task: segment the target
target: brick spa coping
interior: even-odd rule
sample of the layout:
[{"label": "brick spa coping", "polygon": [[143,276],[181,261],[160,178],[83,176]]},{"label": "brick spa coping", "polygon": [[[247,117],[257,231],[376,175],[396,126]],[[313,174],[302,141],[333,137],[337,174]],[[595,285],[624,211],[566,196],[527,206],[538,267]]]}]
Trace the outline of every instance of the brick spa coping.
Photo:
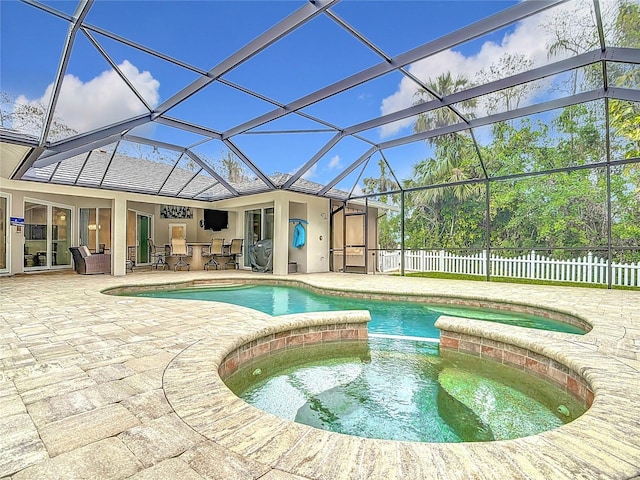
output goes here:
[{"label": "brick spa coping", "polygon": [[[495,359],[499,354],[484,347],[501,348],[500,359],[504,362],[506,351],[514,350],[522,355],[533,371],[541,375],[541,365],[546,365],[547,378],[559,383],[552,368],[566,374],[565,387],[581,396],[590,407],[581,417],[561,427],[535,435],[512,440],[477,443],[418,443],[361,438],[325,431],[279,418],[249,405],[231,392],[221,377],[234,371],[240,364],[256,355],[266,355],[289,344],[322,341],[324,331],[326,341],[367,336],[361,331],[370,317],[367,311],[345,311],[295,314],[254,320],[238,326],[237,330],[199,340],[178,354],[165,370],[162,382],[166,397],[179,417],[200,434],[235,453],[292,474],[314,479],[391,478],[437,478],[454,468],[460,478],[529,478],[524,472],[535,472],[535,478],[573,479],[578,476],[586,478],[629,478],[637,474],[637,463],[640,452],[633,439],[639,425],[640,405],[627,402],[634,383],[617,380],[633,378],[638,373],[620,361],[570,341],[574,335],[536,330],[452,317],[440,317],[435,326],[446,332],[445,348],[465,346],[466,340],[477,345],[470,348]],[[569,378],[577,380],[575,389]],[[607,421],[613,414],[616,422]]]},{"label": "brick spa coping", "polygon": [[[583,401],[584,405],[588,408],[592,405],[594,396],[593,390],[584,378],[563,364],[542,354],[537,353],[527,348],[523,348],[516,345],[483,337],[441,329],[440,336],[440,353],[445,354],[449,351],[462,353],[489,360],[521,370],[555,385],[564,391]],[[435,323],[441,327],[446,321],[444,318],[440,324]]]}]

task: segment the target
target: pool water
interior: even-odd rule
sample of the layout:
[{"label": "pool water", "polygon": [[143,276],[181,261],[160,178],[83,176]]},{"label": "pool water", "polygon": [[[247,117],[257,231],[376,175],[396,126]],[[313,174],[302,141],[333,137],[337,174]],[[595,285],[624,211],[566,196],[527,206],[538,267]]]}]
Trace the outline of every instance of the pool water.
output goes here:
[{"label": "pool water", "polygon": [[[540,379],[516,369],[466,355],[448,352],[439,357],[437,345],[414,341],[372,338],[368,342],[302,347],[283,351],[245,366],[224,381],[235,394],[256,407],[283,418],[330,431],[370,438],[425,442],[451,442],[503,440],[527,436],[558,427],[574,419],[585,411],[584,406],[572,396]],[[570,412],[566,417],[560,410]]]},{"label": "pool water", "polygon": [[369,310],[369,341],[332,343],[292,348],[259,358],[242,367],[224,381],[235,394],[256,407],[286,419],[335,432],[371,438],[426,442],[450,442],[502,440],[531,435],[561,426],[584,412],[584,405],[569,394],[545,381],[519,370],[493,362],[453,352],[438,352],[439,331],[433,325],[440,315],[460,316],[527,327],[583,334],[581,329],[568,324],[530,315],[495,310],[400,301],[387,301],[317,294],[303,288],[267,285],[226,285],[136,293],[137,296],[216,301],[244,306],[272,315],[335,310]]},{"label": "pool water", "polygon": [[217,301],[248,307],[274,316],[295,313],[338,310],[368,310],[372,316],[367,328],[370,334],[416,337],[430,339],[439,339],[439,331],[433,326],[439,315],[446,315],[477,319],[526,327],[571,333],[584,334],[584,330],[572,325],[537,316],[501,310],[484,309],[451,305],[446,306],[406,301],[387,301],[318,294],[306,289],[287,286],[261,285],[235,285],[142,292],[133,294],[137,296]]}]

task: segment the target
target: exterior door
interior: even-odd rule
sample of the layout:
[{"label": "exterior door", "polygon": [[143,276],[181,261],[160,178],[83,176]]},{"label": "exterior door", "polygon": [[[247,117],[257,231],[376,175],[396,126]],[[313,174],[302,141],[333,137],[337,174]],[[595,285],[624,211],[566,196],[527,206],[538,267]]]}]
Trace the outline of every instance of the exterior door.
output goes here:
[{"label": "exterior door", "polygon": [[[261,233],[262,210],[260,209],[251,210],[245,211],[244,232],[244,240],[245,252],[250,252],[251,250],[260,239]],[[244,267],[251,267],[250,255],[246,253],[243,257],[244,259]]]},{"label": "exterior door", "polygon": [[249,253],[254,245],[260,240],[269,239],[273,239],[274,229],[274,207],[260,209],[256,209],[245,211],[244,232],[244,248],[243,263],[245,267],[251,267],[251,261]]},{"label": "exterior door", "polygon": [[69,250],[71,235],[71,219],[72,209],[57,205],[25,201],[24,213],[25,223],[24,271],[50,269],[60,267],[66,267],[71,265],[71,256]]},{"label": "exterior door", "polygon": [[152,226],[152,216],[129,209],[127,216],[127,259],[131,261],[134,265],[150,263],[150,255],[148,243]]},{"label": "exterior door", "polygon": [[137,216],[137,264],[143,264],[150,263],[150,256],[149,252],[148,239],[150,236],[150,225],[151,221],[150,216],[139,214]]},{"label": "exterior door", "polygon": [[344,234],[345,232],[344,245],[344,271],[350,273],[366,273],[367,269],[366,244],[366,213],[358,211],[350,211],[348,208],[344,216],[345,221]]},{"label": "exterior door", "polygon": [[348,207],[343,205],[332,210],[331,225],[331,270],[340,272],[361,273],[367,273],[367,232],[367,221],[365,209]]}]

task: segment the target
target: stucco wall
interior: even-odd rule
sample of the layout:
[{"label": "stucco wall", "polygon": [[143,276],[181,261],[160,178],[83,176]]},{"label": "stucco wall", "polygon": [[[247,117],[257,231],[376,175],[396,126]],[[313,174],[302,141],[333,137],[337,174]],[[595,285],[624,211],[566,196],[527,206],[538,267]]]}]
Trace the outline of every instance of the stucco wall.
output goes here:
[{"label": "stucco wall", "polygon": [[[238,238],[243,238],[243,220],[245,211],[260,208],[273,207],[275,212],[275,223],[273,255],[273,263],[274,273],[281,274],[287,274],[289,261],[299,262],[299,271],[314,272],[328,272],[329,232],[329,223],[328,219],[329,207],[329,199],[282,191],[277,191],[246,197],[237,198],[216,202],[212,208],[224,209],[234,213],[237,220],[234,228]],[[306,226],[307,242],[303,249],[295,249],[291,248],[292,236],[292,228],[289,224],[289,218],[303,218],[310,222]]]},{"label": "stucco wall", "polygon": [[[153,233],[156,244],[169,243],[169,223],[187,223],[187,241],[198,242],[209,242],[212,237],[230,239],[244,237],[244,211],[257,208],[272,207],[276,210],[274,240],[274,273],[287,274],[289,260],[299,264],[300,271],[313,272],[328,272],[329,260],[329,200],[297,193],[278,191],[215,202],[198,202],[104,190],[8,180],[3,178],[1,191],[10,195],[9,216],[24,217],[24,198],[43,202],[60,204],[72,208],[72,244],[78,245],[78,208],[111,208],[113,217],[111,243],[114,265],[112,272],[117,275],[125,274],[124,263],[127,250],[126,223],[129,209],[153,215]],[[289,220],[292,214],[291,204],[294,212],[306,212],[307,243],[303,249],[290,252],[291,242]],[[9,230],[10,264],[10,273],[23,273],[24,253],[24,235],[12,226]],[[204,230],[200,225],[204,208],[229,210],[229,228],[219,232]],[[160,219],[160,209],[163,204],[190,206],[194,212],[193,219]]]}]

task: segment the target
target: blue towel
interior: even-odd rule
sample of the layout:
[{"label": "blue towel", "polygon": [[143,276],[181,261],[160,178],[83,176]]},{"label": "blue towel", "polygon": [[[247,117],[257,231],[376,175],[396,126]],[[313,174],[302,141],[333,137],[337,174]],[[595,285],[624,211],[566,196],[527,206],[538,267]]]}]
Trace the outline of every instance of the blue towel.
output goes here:
[{"label": "blue towel", "polygon": [[300,222],[294,227],[293,244],[294,248],[300,248],[305,245],[306,233],[304,227]]}]

